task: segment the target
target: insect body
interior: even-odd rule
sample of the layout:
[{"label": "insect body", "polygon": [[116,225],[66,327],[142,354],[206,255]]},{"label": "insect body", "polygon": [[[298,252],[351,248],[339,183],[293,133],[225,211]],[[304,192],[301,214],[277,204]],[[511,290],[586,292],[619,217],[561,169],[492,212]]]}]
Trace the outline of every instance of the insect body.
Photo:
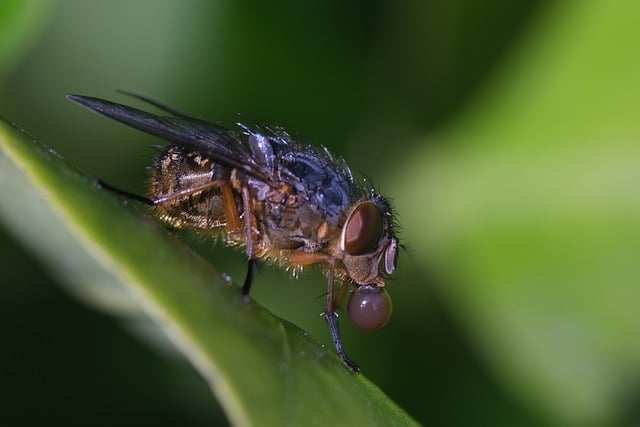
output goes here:
[{"label": "insect body", "polygon": [[[248,270],[242,289],[244,296],[249,294],[258,261],[276,262],[297,274],[305,265],[325,264],[328,278],[326,302],[324,312],[337,351],[344,363],[354,372],[358,371],[357,365],[348,358],[342,346],[336,310],[347,288],[355,287],[349,298],[347,310],[352,323],[364,330],[380,329],[387,322],[391,313],[391,302],[384,289],[386,278],[396,269],[398,241],[394,231],[394,218],[389,203],[372,189],[354,178],[345,162],[332,156],[326,149],[298,144],[281,128],[250,127],[238,124],[237,131],[187,117],[146,98],[139,98],[168,112],[171,116],[159,116],[101,99],[72,95],[67,95],[70,100],[101,114],[172,142],[161,153],[152,168],[147,202],[155,207],[162,220],[177,228],[220,231],[227,243],[244,247],[248,260]],[[334,295],[334,282],[341,284],[338,292]]]}]

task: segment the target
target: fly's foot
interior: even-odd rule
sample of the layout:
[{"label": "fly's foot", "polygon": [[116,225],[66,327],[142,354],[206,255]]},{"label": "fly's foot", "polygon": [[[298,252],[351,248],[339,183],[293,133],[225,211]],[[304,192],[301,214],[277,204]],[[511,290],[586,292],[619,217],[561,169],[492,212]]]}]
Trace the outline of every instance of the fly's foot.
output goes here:
[{"label": "fly's foot", "polygon": [[338,314],[334,311],[328,312],[324,311],[323,315],[327,321],[335,348],[342,361],[353,374],[357,374],[360,370],[356,363],[351,360],[347,355],[343,347],[338,324]]}]

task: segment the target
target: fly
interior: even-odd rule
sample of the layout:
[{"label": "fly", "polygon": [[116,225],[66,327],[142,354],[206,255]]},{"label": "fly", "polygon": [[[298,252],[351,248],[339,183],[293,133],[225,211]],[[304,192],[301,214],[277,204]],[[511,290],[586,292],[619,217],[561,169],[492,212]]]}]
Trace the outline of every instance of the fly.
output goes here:
[{"label": "fly", "polygon": [[377,330],[388,322],[392,310],[391,301],[384,288],[386,281],[396,268],[399,243],[394,229],[395,219],[389,202],[364,181],[355,179],[345,161],[335,157],[325,148],[299,144],[282,128],[252,127],[237,123],[238,129],[230,129],[189,117],[145,97],[134,96],[166,112],[168,116],[160,116],[102,99],[68,94],[69,100],[100,114],[142,131],[169,141],[152,166],[147,196],[143,197],[115,190],[153,206],[161,220],[175,228],[218,232],[229,245],[243,247],[248,260],[247,273],[241,289],[242,294],[248,297],[259,261],[276,263],[297,274],[306,266],[320,264],[326,266],[327,290],[324,314],[338,355],[353,373],[360,369],[345,353],[339,331],[337,311],[347,290],[351,290],[347,304],[347,313],[354,325],[363,330]]}]

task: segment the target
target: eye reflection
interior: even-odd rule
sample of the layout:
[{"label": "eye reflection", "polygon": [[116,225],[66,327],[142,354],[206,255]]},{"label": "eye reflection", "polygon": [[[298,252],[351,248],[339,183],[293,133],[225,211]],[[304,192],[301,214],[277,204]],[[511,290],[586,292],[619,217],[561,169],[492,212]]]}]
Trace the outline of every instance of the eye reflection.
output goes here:
[{"label": "eye reflection", "polygon": [[383,232],[383,221],[382,214],[376,205],[370,202],[363,202],[355,209],[348,219],[344,227],[343,244],[344,251],[351,255],[356,256],[374,252],[378,245],[379,240]]}]

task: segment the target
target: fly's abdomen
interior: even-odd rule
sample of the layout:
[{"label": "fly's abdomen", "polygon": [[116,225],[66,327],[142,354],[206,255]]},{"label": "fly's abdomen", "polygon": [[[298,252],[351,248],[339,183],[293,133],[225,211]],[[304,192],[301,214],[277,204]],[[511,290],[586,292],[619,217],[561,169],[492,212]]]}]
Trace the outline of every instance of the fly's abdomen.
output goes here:
[{"label": "fly's abdomen", "polygon": [[149,196],[154,202],[162,220],[177,228],[186,227],[192,227],[202,229],[210,229],[224,226],[226,221],[221,193],[221,185],[229,181],[229,169],[217,164],[210,158],[198,152],[186,150],[176,146],[171,146],[162,152],[152,167],[149,188]]}]

